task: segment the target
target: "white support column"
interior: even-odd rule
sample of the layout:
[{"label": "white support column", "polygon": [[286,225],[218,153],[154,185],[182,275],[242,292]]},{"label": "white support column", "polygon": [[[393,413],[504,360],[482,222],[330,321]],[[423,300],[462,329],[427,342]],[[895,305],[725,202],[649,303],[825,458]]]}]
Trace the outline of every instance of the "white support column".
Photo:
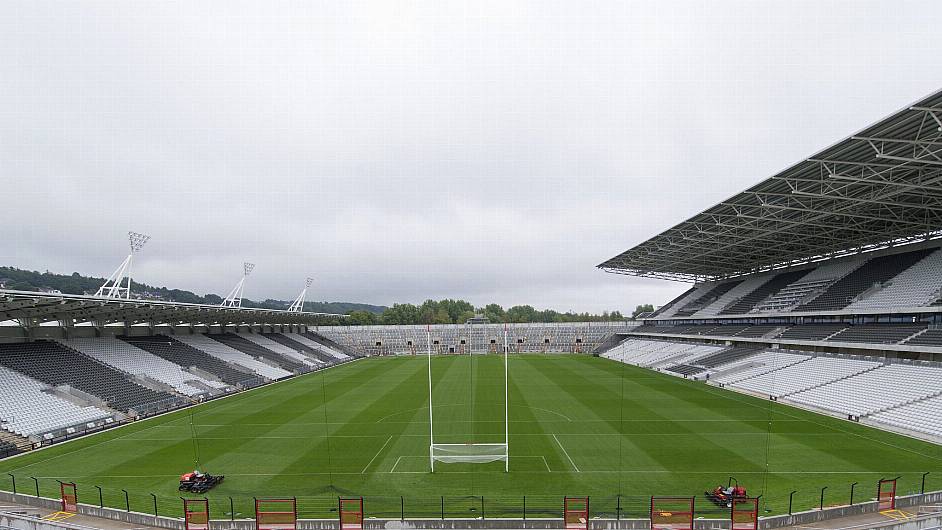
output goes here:
[{"label": "white support column", "polygon": [[427,351],[428,373],[429,406],[430,443],[429,448],[430,466],[431,472],[434,472],[434,440],[433,417],[433,397],[431,357],[432,352],[430,326],[427,324]]},{"label": "white support column", "polygon": [[508,367],[508,350],[507,327],[505,323],[504,328],[504,357],[505,379],[505,472],[509,472],[509,406]]}]

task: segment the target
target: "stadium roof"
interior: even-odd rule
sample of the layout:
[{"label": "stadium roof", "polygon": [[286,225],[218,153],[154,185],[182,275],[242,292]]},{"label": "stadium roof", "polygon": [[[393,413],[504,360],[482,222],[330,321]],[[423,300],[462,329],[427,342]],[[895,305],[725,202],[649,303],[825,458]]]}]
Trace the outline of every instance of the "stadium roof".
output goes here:
[{"label": "stadium roof", "polygon": [[50,322],[58,322],[63,325],[87,324],[106,325],[116,323],[139,324],[143,323],[162,324],[301,324],[314,325],[323,322],[324,317],[342,317],[346,315],[249,308],[235,308],[201,304],[177,303],[164,301],[111,299],[81,295],[39,293],[24,291],[0,290],[0,321],[14,320],[24,327],[31,327]]},{"label": "stadium roof", "polygon": [[687,281],[719,279],[928,239],[942,237],[942,90],[847,138],[597,266],[613,273]]}]

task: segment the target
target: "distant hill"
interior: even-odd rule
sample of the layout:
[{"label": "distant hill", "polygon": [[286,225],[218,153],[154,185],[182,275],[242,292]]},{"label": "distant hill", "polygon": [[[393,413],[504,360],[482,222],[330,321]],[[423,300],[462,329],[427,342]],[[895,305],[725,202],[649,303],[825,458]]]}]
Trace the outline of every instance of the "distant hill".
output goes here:
[{"label": "distant hill", "polygon": [[[75,271],[70,275],[25,270],[12,267],[0,266],[0,288],[25,291],[48,292],[58,291],[67,294],[94,294],[104,282],[105,278],[84,276]],[[152,286],[134,281],[132,285],[132,291],[137,298],[189,303],[210,304],[220,304],[223,298],[216,294],[199,295],[189,291]],[[388,307],[376,305],[348,302],[309,302],[305,303],[304,310],[311,312],[338,313],[344,314],[353,311],[364,311],[377,314],[383,313]],[[269,309],[287,309],[291,301],[269,299],[262,301],[243,299],[242,306]]]}]

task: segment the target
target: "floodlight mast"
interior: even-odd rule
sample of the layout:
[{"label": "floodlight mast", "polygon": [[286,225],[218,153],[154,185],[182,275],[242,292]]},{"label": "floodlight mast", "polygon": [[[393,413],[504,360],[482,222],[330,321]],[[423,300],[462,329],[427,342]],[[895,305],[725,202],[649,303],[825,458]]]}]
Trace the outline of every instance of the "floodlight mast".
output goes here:
[{"label": "floodlight mast", "polygon": [[292,312],[299,313],[303,312],[303,308],[305,301],[308,288],[312,285],[313,278],[309,277],[306,280],[305,287],[298,296],[288,309],[288,312]]},{"label": "floodlight mast", "polygon": [[244,273],[239,281],[227,295],[220,306],[224,307],[241,308],[245,280],[255,267],[254,263],[244,262]]},{"label": "floodlight mast", "polygon": [[128,234],[130,250],[129,254],[121,264],[106,280],[96,292],[95,296],[114,299],[130,299],[131,289],[131,270],[134,254],[140,251],[144,245],[151,237],[144,234],[129,231]]}]

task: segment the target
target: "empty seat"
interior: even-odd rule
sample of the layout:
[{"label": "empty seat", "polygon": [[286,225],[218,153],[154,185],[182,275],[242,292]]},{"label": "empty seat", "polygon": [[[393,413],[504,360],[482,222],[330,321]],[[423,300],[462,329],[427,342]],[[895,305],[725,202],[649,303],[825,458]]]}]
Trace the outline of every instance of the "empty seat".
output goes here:
[{"label": "empty seat", "polygon": [[210,355],[229,362],[248,368],[257,374],[269,379],[280,379],[292,375],[290,372],[279,367],[261,362],[242,352],[201,334],[193,334],[191,335],[177,335],[175,339],[194,348],[201,350]]},{"label": "empty seat", "polygon": [[58,431],[75,426],[85,428],[88,423],[99,423],[112,416],[110,412],[91,406],[82,407],[43,391],[47,386],[30,377],[9,369],[0,367],[0,403],[0,423],[3,429],[24,437],[35,436]]},{"label": "empty seat", "polygon": [[107,403],[109,407],[124,411],[134,410],[140,412],[156,404],[175,399],[173,395],[148,389],[133,382],[121,372],[59,343],[46,341],[38,341],[26,343],[0,344],[0,364],[53,386],[69,385],[83,392],[97,397]]},{"label": "empty seat", "polygon": [[231,385],[246,385],[249,380],[257,378],[257,374],[245,367],[234,365],[174,339],[168,336],[160,335],[152,336],[130,337],[119,337],[122,341],[188,369],[197,370],[213,375],[222,381]]},{"label": "empty seat", "polygon": [[180,366],[113,337],[102,337],[98,338],[81,338],[61,341],[66,345],[111,366],[130,374],[147,377],[170,386],[176,391],[189,396],[195,396],[206,392],[206,387],[224,389],[226,385],[217,381],[208,380],[187,372]]}]

